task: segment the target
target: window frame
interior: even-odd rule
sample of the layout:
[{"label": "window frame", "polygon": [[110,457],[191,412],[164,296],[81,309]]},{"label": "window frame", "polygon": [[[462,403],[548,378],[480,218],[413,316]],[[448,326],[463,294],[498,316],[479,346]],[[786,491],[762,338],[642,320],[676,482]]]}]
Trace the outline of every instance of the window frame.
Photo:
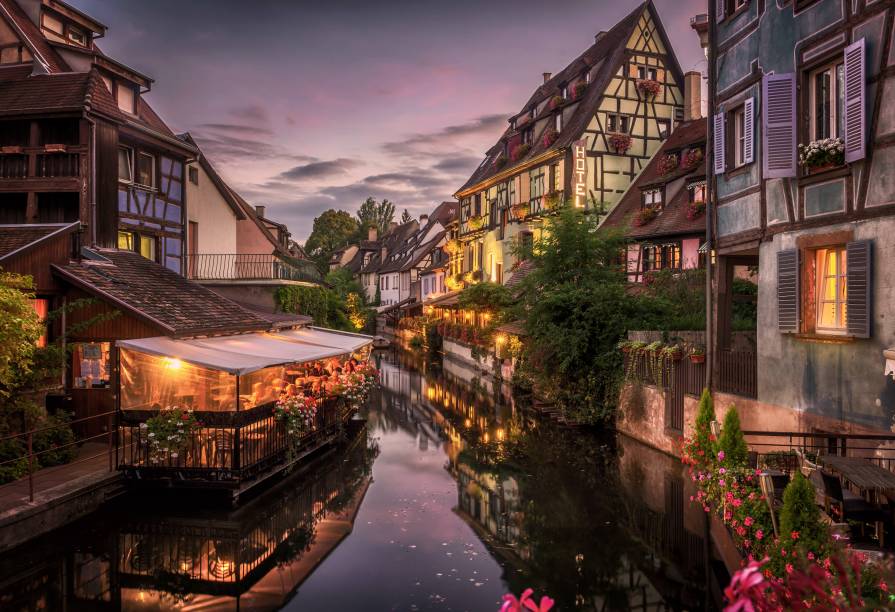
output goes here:
[{"label": "window frame", "polygon": [[[808,129],[807,134],[809,142],[827,138],[842,138],[845,99],[844,84],[844,55],[840,52],[826,61],[806,70],[807,86],[807,111]],[[818,128],[818,78],[821,74],[829,72],[830,80],[830,92],[828,96],[828,134],[820,135]]]},{"label": "window frame", "polygon": [[[814,271],[812,282],[814,291],[814,333],[819,335],[840,336],[848,335],[847,302],[847,296],[848,278],[846,245],[838,244],[811,249]],[[841,326],[837,325],[832,326],[821,324],[824,306],[832,303],[834,307],[834,318],[837,323],[841,321]],[[829,278],[835,283],[834,290],[834,296],[832,300],[824,298],[824,289]],[[827,265],[832,254],[837,258],[835,274],[831,276],[827,274]],[[824,258],[823,267],[819,266],[818,259],[822,254]]]},{"label": "window frame", "polygon": [[[611,133],[630,134],[632,126],[631,116],[623,113],[607,113],[606,131]],[[625,128],[621,129],[622,122],[625,122]],[[609,125],[614,123],[614,129]]]},{"label": "window frame", "polygon": [[[151,190],[155,190],[157,187],[157,174],[158,157],[153,153],[142,150],[136,151],[133,182],[135,186],[137,186]],[[139,161],[142,158],[149,158],[151,161],[151,172],[150,183],[144,183],[139,180],[139,172],[140,174]]]},{"label": "window frame", "polygon": [[[641,190],[641,209],[657,207],[659,211],[664,209],[664,188],[650,188]],[[658,194],[658,199],[654,197],[650,198],[648,196],[654,196]]]},{"label": "window frame", "polygon": [[[118,144],[118,151],[119,155],[118,162],[118,182],[123,184],[132,185],[134,184],[134,148],[126,145]],[[120,154],[122,151],[127,152],[127,165],[129,178],[123,179],[121,176],[121,161]]]},{"label": "window frame", "polygon": [[745,165],[746,126],[745,119],[745,105],[740,105],[731,112],[732,118],[732,128],[733,134],[732,143],[734,148],[732,157],[734,165],[734,169],[739,168]]},{"label": "window frame", "polygon": [[563,116],[561,111],[554,114],[554,128],[557,133],[561,132],[563,127]]},{"label": "window frame", "polygon": [[[666,140],[671,135],[672,129],[672,123],[671,119],[665,118],[657,118],[657,124],[658,128],[659,136],[662,140]],[[663,125],[666,126],[664,136],[662,129]]]}]

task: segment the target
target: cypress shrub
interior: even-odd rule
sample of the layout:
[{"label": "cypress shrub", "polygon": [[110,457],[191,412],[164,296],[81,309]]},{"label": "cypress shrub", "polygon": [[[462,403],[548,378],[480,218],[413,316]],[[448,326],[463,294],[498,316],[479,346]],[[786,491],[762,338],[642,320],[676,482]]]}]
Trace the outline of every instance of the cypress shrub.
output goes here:
[{"label": "cypress shrub", "polygon": [[829,544],[829,536],[826,528],[820,519],[820,511],[815,502],[815,490],[811,482],[802,475],[800,471],[796,471],[794,477],[785,489],[783,499],[783,506],[780,512],[780,543],[791,542],[792,548],[797,548],[805,552],[812,552],[816,555],[823,552]]},{"label": "cypress shrub", "polygon": [[748,447],[743,436],[737,411],[733,405],[728,410],[723,421],[722,430],[719,442],[719,447],[724,453],[724,460],[727,465],[740,467],[745,466],[748,462]]},{"label": "cypress shrub", "polygon": [[715,443],[712,438],[711,429],[711,424],[715,419],[715,414],[712,397],[707,389],[704,389],[699,403],[697,416],[695,423],[695,440],[697,447],[705,452],[705,461],[710,462],[714,459],[715,453]]}]

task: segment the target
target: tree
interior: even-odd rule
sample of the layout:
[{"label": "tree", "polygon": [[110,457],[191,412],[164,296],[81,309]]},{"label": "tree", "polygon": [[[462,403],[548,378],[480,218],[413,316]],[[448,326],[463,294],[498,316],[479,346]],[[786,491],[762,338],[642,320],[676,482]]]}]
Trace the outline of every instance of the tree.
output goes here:
[{"label": "tree", "polygon": [[0,397],[8,396],[20,377],[30,371],[33,362],[38,340],[43,332],[43,326],[38,315],[31,304],[33,283],[31,277],[0,271]]},{"label": "tree", "polygon": [[317,264],[321,271],[325,271],[328,267],[330,257],[335,250],[347,245],[358,233],[358,224],[347,211],[329,209],[314,219],[312,232],[305,244],[305,249],[308,254]]},{"label": "tree", "polygon": [[405,208],[402,214],[401,218],[400,223],[403,224],[410,222],[412,218],[407,209]]},{"label": "tree", "polygon": [[458,295],[458,305],[463,309],[502,311],[511,306],[514,300],[511,291],[505,286],[497,283],[487,282],[482,282],[468,286]]},{"label": "tree", "polygon": [[734,406],[730,406],[726,414],[723,422],[719,445],[720,450],[724,452],[724,463],[728,465],[740,467],[745,466],[748,462],[748,448],[741,429],[738,413]]},{"label": "tree", "polygon": [[376,228],[379,236],[383,236],[387,231],[390,224],[394,219],[395,205],[385,198],[379,203],[372,197],[368,197],[361,205],[357,213],[357,220],[360,232],[364,233],[371,227]]},{"label": "tree", "polygon": [[710,455],[703,457],[703,461],[710,463],[714,458],[714,452],[715,443],[712,438],[711,425],[715,420],[715,413],[712,396],[707,388],[703,390],[698,406],[697,415],[694,428],[695,430],[694,440],[697,448]]}]

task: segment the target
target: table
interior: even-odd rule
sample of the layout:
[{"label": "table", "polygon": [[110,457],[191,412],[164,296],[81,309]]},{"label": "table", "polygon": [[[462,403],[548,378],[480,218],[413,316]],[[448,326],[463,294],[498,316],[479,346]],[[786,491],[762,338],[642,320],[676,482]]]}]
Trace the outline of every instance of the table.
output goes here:
[{"label": "table", "polygon": [[895,489],[895,473],[883,468],[866,458],[836,456],[830,455],[821,457],[824,466],[832,469],[855,486],[866,491],[880,492]]}]

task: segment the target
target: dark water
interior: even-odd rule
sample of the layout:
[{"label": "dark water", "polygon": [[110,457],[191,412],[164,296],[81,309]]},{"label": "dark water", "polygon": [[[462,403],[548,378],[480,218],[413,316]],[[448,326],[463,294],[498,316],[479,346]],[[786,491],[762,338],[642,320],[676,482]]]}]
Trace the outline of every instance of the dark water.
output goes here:
[{"label": "dark water", "polygon": [[676,461],[627,439],[561,429],[537,418],[505,389],[396,355],[380,355],[383,387],[363,412],[367,426],[338,450],[235,509],[218,508],[206,498],[124,496],[89,518],[0,558],[0,610],[498,610],[501,594],[531,587],[556,599],[556,609],[651,610],[710,608],[703,515],[686,501],[691,493]]}]

